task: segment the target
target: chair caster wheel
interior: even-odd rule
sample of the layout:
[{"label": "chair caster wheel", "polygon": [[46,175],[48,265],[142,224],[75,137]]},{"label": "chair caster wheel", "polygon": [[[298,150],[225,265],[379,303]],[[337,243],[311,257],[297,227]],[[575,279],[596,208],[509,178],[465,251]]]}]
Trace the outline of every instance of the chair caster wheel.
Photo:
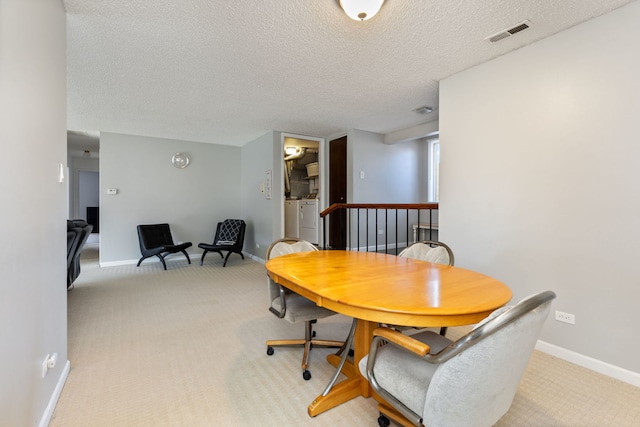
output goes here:
[{"label": "chair caster wheel", "polygon": [[274,354],[274,348],[270,346],[268,346],[266,352],[266,354],[270,356]]},{"label": "chair caster wheel", "polygon": [[311,379],[311,375],[310,371],[306,370],[304,370],[303,373],[303,379],[307,381]]},{"label": "chair caster wheel", "polygon": [[390,420],[385,416],[381,414],[380,415],[378,419],[378,425],[381,427],[388,427],[390,424]]}]

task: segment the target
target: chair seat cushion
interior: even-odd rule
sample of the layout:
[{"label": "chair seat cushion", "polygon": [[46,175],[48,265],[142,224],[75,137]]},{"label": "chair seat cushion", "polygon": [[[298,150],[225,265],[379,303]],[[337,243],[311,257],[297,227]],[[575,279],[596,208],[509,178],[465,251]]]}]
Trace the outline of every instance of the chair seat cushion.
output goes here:
[{"label": "chair seat cushion", "polygon": [[[286,295],[286,305],[287,309],[283,318],[293,323],[302,322],[323,318],[336,314],[335,312],[322,307],[317,306],[315,303],[304,297],[294,293]],[[280,313],[281,311],[280,297],[278,297],[272,301],[271,306]]]},{"label": "chair seat cushion", "polygon": [[181,243],[183,244],[173,245],[165,245],[164,248],[169,252],[176,252],[181,251],[188,248],[192,246],[192,242]]},{"label": "chair seat cushion", "polygon": [[[436,364],[427,363],[419,356],[400,349],[391,344],[387,344],[378,349],[374,373],[380,385],[404,403],[410,410],[422,415],[428,388],[424,386],[429,384],[438,367]],[[450,344],[452,341],[432,331],[426,331],[415,334],[411,337],[431,345],[430,353],[435,354]],[[366,367],[368,355],[359,362],[359,369],[366,378]]]},{"label": "chair seat cushion", "polygon": [[177,245],[164,245],[152,248],[147,248],[147,255],[152,256],[158,254],[170,253],[174,253],[182,251],[192,246],[192,243],[188,242]]},{"label": "chair seat cushion", "polygon": [[223,242],[218,242],[218,244],[212,244],[202,243],[198,244],[198,247],[209,251],[220,250],[226,250],[233,249],[235,242],[231,242],[227,244]]}]

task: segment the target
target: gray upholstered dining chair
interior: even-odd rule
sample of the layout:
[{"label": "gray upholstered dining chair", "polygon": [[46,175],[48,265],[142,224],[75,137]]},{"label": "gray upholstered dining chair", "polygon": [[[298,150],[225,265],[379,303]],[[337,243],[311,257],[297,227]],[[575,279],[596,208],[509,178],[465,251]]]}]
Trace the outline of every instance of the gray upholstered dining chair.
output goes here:
[{"label": "gray upholstered dining chair", "polygon": [[398,254],[399,257],[411,258],[431,262],[453,266],[454,264],[454,256],[450,247],[442,242],[426,240],[426,241],[417,242],[409,246]]},{"label": "gray upholstered dining chair", "polygon": [[555,293],[551,291],[545,291],[526,298],[514,306],[499,308],[468,333],[456,341],[452,341],[433,332],[428,331],[409,336],[388,328],[379,328],[375,330],[369,354],[358,363],[361,373],[368,378],[373,388],[390,406],[381,403],[377,408],[382,412],[378,421],[380,426],[390,425],[387,417],[397,420],[402,416],[417,426],[422,426],[423,422],[430,426],[480,427],[493,425],[508,411],[532,353],[545,320],[548,316]]},{"label": "gray upholstered dining chair", "polygon": [[[425,241],[417,242],[409,246],[399,253],[398,256],[420,260],[452,266],[454,265],[454,256],[453,252],[449,246],[442,242],[427,240]],[[447,329],[446,327],[442,327],[439,332],[442,336],[446,335]]]},{"label": "gray upholstered dining chair", "polygon": [[[310,351],[312,347],[336,347],[343,348],[344,343],[340,341],[314,339],[313,324],[319,319],[328,317],[336,314],[335,312],[318,306],[312,301],[277,284],[268,277],[269,295],[270,306],[269,310],[279,318],[284,319],[292,323],[305,322],[305,339],[293,339],[271,340],[266,341],[268,355],[273,355],[275,346],[300,346],[304,348],[302,364],[303,379],[308,380],[312,377],[308,368]],[[284,238],[273,242],[267,250],[266,260],[276,257],[296,252],[318,251],[315,246],[305,240]]]}]

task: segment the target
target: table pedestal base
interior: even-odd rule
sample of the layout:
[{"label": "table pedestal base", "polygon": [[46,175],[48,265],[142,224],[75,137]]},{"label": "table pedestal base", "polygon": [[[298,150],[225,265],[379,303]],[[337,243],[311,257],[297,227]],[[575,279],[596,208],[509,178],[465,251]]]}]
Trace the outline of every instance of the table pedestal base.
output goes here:
[{"label": "table pedestal base", "polygon": [[[347,378],[338,383],[325,395],[318,396],[308,407],[308,414],[313,417],[358,396],[371,397],[371,388],[367,380],[360,373],[355,364],[367,354],[369,349],[368,345],[371,341],[373,328],[378,327],[376,323],[366,321],[358,319],[354,339],[354,355],[353,360],[346,360],[341,372]],[[327,355],[327,361],[332,365],[336,367],[340,364],[340,358],[336,354]]]}]

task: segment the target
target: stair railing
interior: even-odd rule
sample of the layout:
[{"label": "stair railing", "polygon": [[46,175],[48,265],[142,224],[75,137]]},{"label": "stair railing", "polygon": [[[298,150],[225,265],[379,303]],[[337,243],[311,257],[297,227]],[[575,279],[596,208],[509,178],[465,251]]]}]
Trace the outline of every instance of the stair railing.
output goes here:
[{"label": "stair railing", "polygon": [[[416,241],[427,240],[438,240],[438,203],[398,204],[353,204],[337,203],[330,206],[319,214],[323,224],[323,241],[324,249],[342,249],[362,251],[371,251],[397,254],[406,247]],[[329,244],[328,227],[331,221],[335,221],[334,227],[338,227],[341,235],[347,237],[343,247]]]}]

